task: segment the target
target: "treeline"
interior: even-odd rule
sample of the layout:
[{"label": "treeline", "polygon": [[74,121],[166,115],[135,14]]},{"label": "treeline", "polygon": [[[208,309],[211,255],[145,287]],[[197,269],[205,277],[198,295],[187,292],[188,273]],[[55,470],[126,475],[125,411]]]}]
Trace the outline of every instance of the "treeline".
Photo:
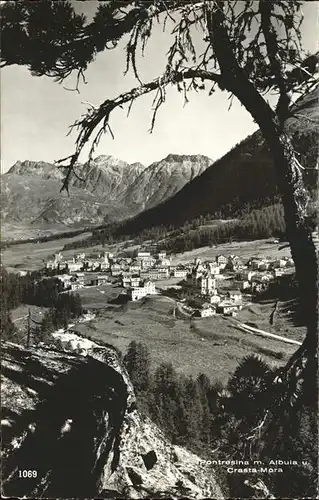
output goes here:
[{"label": "treeline", "polygon": [[223,223],[211,228],[205,228],[194,231],[185,231],[175,237],[170,237],[161,243],[162,248],[169,252],[175,253],[188,251],[197,248],[205,246],[210,246],[233,241],[244,241],[268,238],[275,236],[281,238],[285,236],[285,225],[283,208],[281,204],[276,204],[258,210],[253,210],[241,219]]},{"label": "treeline", "polygon": [[34,338],[44,338],[46,334],[62,327],[66,327],[69,322],[83,314],[83,310],[80,295],[71,293],[60,293],[63,288],[61,282],[56,278],[43,278],[40,272],[35,272],[23,277],[8,272],[1,266],[0,271],[1,295],[0,301],[1,313],[1,331],[3,340],[9,340],[18,333],[15,328],[11,318],[11,310],[22,304],[34,305],[49,308],[43,316],[42,324],[34,327]]},{"label": "treeline", "polygon": [[205,375],[201,375],[196,379],[177,374],[171,363],[163,363],[152,373],[149,352],[144,344],[133,341],[129,346],[126,354],[123,359],[137,395],[139,405],[164,432],[174,444],[187,445],[193,449],[204,446],[207,452],[213,444],[215,431],[213,424],[213,417],[217,408],[218,395],[221,388],[220,384],[212,385]]},{"label": "treeline", "polygon": [[213,219],[228,219],[225,215],[219,212],[213,215],[209,214],[202,215],[190,221],[186,221],[181,227],[177,228],[172,225],[148,228],[132,234],[125,234],[125,223],[114,223],[105,228],[93,231],[92,236],[86,239],[66,244],[62,250],[83,248],[101,244],[112,244],[116,242],[131,241],[137,245],[146,241],[151,240],[162,248],[172,252],[181,252],[202,246],[218,244],[234,240],[246,240],[267,238],[273,236],[285,236],[285,227],[283,206],[279,202],[262,208],[255,208],[250,204],[245,205],[240,213],[240,219],[218,224],[214,227],[202,227]]},{"label": "treeline", "polygon": [[82,315],[84,311],[82,307],[80,295],[69,292],[60,295],[54,300],[53,304],[48,311],[45,312],[42,319],[41,325],[35,328],[33,332],[33,338],[36,342],[48,340],[49,334],[60,328],[67,328],[69,323]]},{"label": "treeline", "polygon": [[[260,460],[265,464],[276,459],[297,461],[299,466],[286,466],[281,474],[261,474],[265,483],[277,498],[295,498],[304,497],[306,492],[308,497],[316,497],[316,482],[317,460],[316,448],[317,438],[317,410],[315,400],[311,395],[301,396],[297,405],[291,404],[288,386],[275,391],[272,382],[278,370],[270,368],[259,356],[251,355],[242,360],[224,387],[219,383],[212,383],[206,375],[202,374],[195,378],[178,374],[170,363],[162,363],[152,372],[150,354],[144,344],[132,341],[123,360],[134,386],[139,409],[147,414],[164,432],[171,442],[184,446],[210,460],[251,460]],[[251,497],[253,493],[243,481],[247,478],[255,480],[254,474],[227,474],[220,472],[220,477],[230,498],[244,498]],[[276,422],[276,429],[271,429],[263,435],[254,429],[264,417],[267,410]],[[251,436],[250,440],[245,438]]]}]

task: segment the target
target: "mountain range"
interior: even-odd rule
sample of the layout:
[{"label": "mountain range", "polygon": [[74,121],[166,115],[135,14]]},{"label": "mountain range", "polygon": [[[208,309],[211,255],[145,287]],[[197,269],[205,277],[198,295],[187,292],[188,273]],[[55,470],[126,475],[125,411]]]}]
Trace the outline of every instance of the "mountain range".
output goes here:
[{"label": "mountain range", "polygon": [[[100,155],[89,163],[77,165],[76,172],[85,182],[73,176],[70,188],[70,196],[60,191],[64,173],[54,165],[45,162],[19,161],[2,177],[1,205],[3,222],[39,225],[43,223],[79,227],[124,220],[123,232],[131,233],[159,225],[181,225],[201,215],[209,214],[218,218],[237,216],[253,207],[259,208],[279,199],[279,194],[275,169],[260,131],[257,131],[232,148],[228,153],[215,162],[203,155],[178,155],[170,154],[165,158],[148,166],[137,163],[131,164],[108,155]],[[313,185],[317,181],[319,140],[318,129],[319,121],[318,88],[299,99],[292,108],[291,116],[286,123],[286,129],[291,137],[302,164],[307,167],[305,174],[307,182]]]},{"label": "mountain range", "polygon": [[70,188],[70,195],[60,191],[64,175],[63,171],[52,164],[44,162],[17,161],[2,178],[1,202],[3,222],[18,222],[26,224],[63,224],[67,226],[97,224],[106,221],[122,220],[149,209],[174,195],[186,184],[202,173],[213,161],[204,155],[176,155],[170,154],[164,159],[147,166],[137,163],[131,164],[108,155],[100,155],[89,163],[76,165],[76,173],[84,182],[73,176]]}]

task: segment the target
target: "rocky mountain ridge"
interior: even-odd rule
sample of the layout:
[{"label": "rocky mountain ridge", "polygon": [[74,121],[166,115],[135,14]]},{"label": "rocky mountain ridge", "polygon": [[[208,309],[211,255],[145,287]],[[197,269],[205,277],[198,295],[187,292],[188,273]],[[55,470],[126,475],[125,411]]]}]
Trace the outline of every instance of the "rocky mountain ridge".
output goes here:
[{"label": "rocky mountain ridge", "polygon": [[17,161],[6,174],[2,175],[2,190],[1,194],[2,218],[4,222],[17,222],[33,224],[49,223],[58,223],[66,225],[98,224],[104,221],[122,220],[154,206],[172,196],[186,184],[202,173],[212,162],[210,158],[200,155],[169,155],[164,159],[146,166],[138,162],[131,164],[108,155],[100,155],[89,163],[76,165],[76,171],[78,178],[73,176],[70,187],[70,195],[60,191],[65,173],[62,169],[46,162]]}]

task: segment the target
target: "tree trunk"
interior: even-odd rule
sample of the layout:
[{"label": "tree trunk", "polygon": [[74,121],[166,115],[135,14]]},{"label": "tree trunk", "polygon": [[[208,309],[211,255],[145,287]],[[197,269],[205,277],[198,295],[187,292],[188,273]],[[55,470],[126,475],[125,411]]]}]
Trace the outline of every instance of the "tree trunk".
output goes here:
[{"label": "tree trunk", "polygon": [[309,377],[316,378],[316,370],[318,355],[318,308],[319,264],[318,245],[309,223],[308,209],[309,195],[305,185],[302,173],[302,168],[297,159],[294,149],[288,136],[281,127],[275,114],[246,77],[236,80],[236,87],[232,86],[232,91],[241,101],[256,120],[267,143],[275,166],[284,209],[287,237],[290,244],[291,253],[295,264],[296,276],[299,286],[300,306],[302,318],[307,328],[307,336],[302,346],[288,363],[286,368],[287,374],[294,368],[303,372],[306,364],[312,367],[311,370],[306,370]]},{"label": "tree trunk", "polygon": [[[285,214],[286,232],[295,266],[299,288],[300,304],[302,317],[307,327],[307,334],[305,340],[278,375],[274,377],[269,392],[269,400],[265,405],[265,413],[259,424],[252,430],[245,442],[246,447],[249,438],[250,445],[254,442],[260,442],[261,437],[271,448],[272,438],[280,432],[279,425],[286,418],[284,425],[289,429],[290,423],[295,421],[295,415],[297,408],[302,412],[308,406],[315,416],[317,409],[318,325],[318,306],[319,266],[318,245],[309,225],[308,212],[309,195],[306,189],[302,173],[302,168],[297,159],[291,142],[281,125],[281,121],[252,83],[236,61],[234,48],[228,36],[222,0],[217,0],[217,9],[212,8],[208,10],[207,17],[208,29],[211,41],[220,69],[222,86],[238,98],[259,126],[269,148],[275,166]],[[255,493],[259,493],[260,485],[254,485]],[[316,447],[317,439],[314,432],[313,438],[314,448]]]},{"label": "tree trunk", "polygon": [[234,47],[228,36],[222,1],[218,0],[217,9],[213,8],[207,12],[207,23],[209,34],[220,68],[223,87],[235,95],[251,115],[259,126],[268,145],[276,170],[284,207],[287,237],[289,241],[296,270],[296,275],[299,285],[302,315],[306,323],[307,329],[307,337],[302,348],[312,357],[317,356],[318,314],[318,301],[319,269],[318,248],[312,236],[308,221],[307,207],[309,196],[304,184],[302,172],[289,138],[285,133],[278,117],[252,83],[239,65],[235,57]]}]

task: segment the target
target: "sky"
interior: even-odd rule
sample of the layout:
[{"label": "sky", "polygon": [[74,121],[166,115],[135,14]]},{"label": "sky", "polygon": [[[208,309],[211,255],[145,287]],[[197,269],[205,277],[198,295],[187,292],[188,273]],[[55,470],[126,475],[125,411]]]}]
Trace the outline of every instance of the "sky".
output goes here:
[{"label": "sky", "polygon": [[[124,76],[125,56],[122,43],[117,49],[100,53],[94,62],[90,64],[86,73],[87,84],[80,84],[80,94],[64,89],[75,87],[75,75],[60,84],[48,77],[33,77],[25,67],[15,65],[3,69],[1,73],[1,171],[5,172],[18,160],[28,160],[53,162],[74,152],[75,132],[67,137],[69,126],[87,110],[84,100],[96,105],[108,98],[112,98],[139,84],[132,74]],[[110,122],[115,139],[108,135],[103,136],[94,156],[101,154],[111,155],[131,163],[138,162],[148,165],[165,157],[170,153],[181,154],[202,154],[216,160],[258,128],[248,113],[235,98],[230,112],[228,94],[218,90],[209,98],[207,92],[189,93],[189,103],[184,106],[183,96],[171,87],[167,93],[166,103],[160,108],[153,133],[149,133],[152,114],[152,95],[144,96],[135,102],[128,118],[125,110],[117,109],[112,113]],[[157,27],[149,43],[144,59],[137,59],[142,81],[146,82],[158,76],[163,71],[170,37]],[[317,50],[318,14],[319,1],[305,2],[304,8],[303,39],[305,49],[313,52]],[[77,11],[84,13],[90,21],[98,3],[93,1],[73,2]],[[79,159],[86,161],[87,148]]]}]

